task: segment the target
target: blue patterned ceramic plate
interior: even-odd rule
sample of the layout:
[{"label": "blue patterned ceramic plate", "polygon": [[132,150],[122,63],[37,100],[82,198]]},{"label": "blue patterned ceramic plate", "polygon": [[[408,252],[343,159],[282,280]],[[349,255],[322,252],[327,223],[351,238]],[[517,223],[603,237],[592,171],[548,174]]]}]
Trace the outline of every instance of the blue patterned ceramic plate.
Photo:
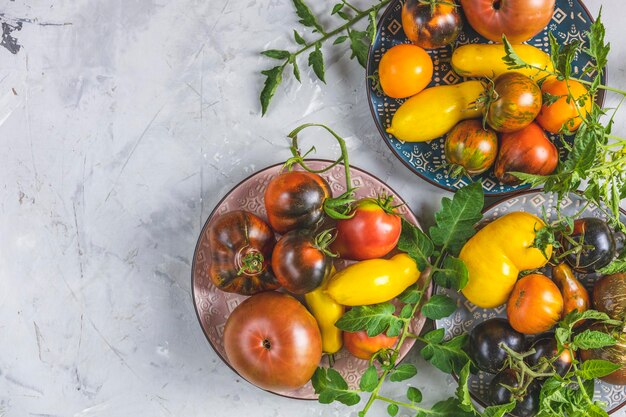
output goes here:
[{"label": "blue patterned ceramic plate", "polygon": [[[460,292],[439,287],[434,291],[438,294],[445,294],[457,301],[457,310],[451,317],[436,321],[435,327],[445,329],[446,339],[464,333],[468,333],[478,324],[485,320],[496,317],[506,317],[506,305],[492,309],[484,309],[476,306],[467,300]],[[482,220],[479,224],[479,228],[509,212],[523,211],[542,216],[542,207],[546,208],[550,220],[557,218],[554,208],[557,204],[556,195],[532,191],[528,191],[512,198],[506,199],[487,209]],[[610,414],[626,405],[626,386],[611,385],[597,380],[595,387],[595,398],[606,403]],[[578,217],[596,217],[606,220],[606,215],[603,211],[592,205],[586,206],[586,201],[577,194],[571,194],[561,202],[561,210],[563,214],[572,216],[578,214]],[[488,388],[493,375],[480,371],[477,375],[471,375],[469,388],[473,399],[483,406],[487,397]],[[599,278],[599,274],[580,274],[576,273],[577,277],[590,291],[595,281]],[[626,216],[622,212],[621,221],[626,223]],[[546,269],[544,273],[550,276],[550,270]]]},{"label": "blue patterned ceramic plate", "polygon": [[[394,99],[377,93],[371,78],[367,78],[367,88],[370,107],[377,127],[383,139],[398,158],[412,171],[427,181],[446,190],[455,191],[472,181],[468,177],[450,178],[445,165],[444,146],[445,136],[428,142],[409,143],[400,141],[385,131],[391,122],[392,116],[405,99]],[[590,14],[580,0],[556,0],[555,12],[551,21],[545,29],[532,39],[528,43],[546,51],[549,51],[548,30],[552,32],[562,44],[577,39],[584,41],[583,34],[590,26],[593,20]],[[378,25],[379,29],[374,44],[370,47],[367,69],[367,77],[373,75],[383,54],[393,46],[402,43],[410,43],[403,31],[401,21],[402,1],[396,0],[389,5],[383,14]],[[450,60],[453,48],[449,46],[428,51],[433,60],[434,66],[433,79],[429,86],[459,83],[468,79],[459,76],[451,69]],[[515,192],[530,186],[512,186],[500,183],[490,170],[474,179],[482,179],[486,195],[492,196]],[[453,47],[473,43],[493,43],[484,38],[472,29],[464,18],[464,27]],[[587,55],[580,54],[573,65],[577,73],[581,73],[589,64]],[[559,141],[554,141],[561,154],[564,150]]]}]

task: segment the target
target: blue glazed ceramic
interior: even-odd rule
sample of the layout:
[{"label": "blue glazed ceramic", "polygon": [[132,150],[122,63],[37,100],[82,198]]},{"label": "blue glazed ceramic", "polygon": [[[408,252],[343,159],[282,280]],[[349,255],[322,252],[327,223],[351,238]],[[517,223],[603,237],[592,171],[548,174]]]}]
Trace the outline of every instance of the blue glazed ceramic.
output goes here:
[{"label": "blue glazed ceramic", "polygon": [[[382,55],[393,46],[403,43],[410,43],[403,31],[401,21],[402,1],[396,0],[387,7],[378,24],[378,31],[374,44],[370,47],[367,69],[367,88],[370,107],[377,127],[383,139],[395,155],[412,171],[430,183],[450,191],[455,191],[473,181],[467,177],[452,178],[448,175],[444,153],[444,136],[428,142],[409,143],[400,141],[384,131],[391,123],[392,116],[405,99],[393,99],[375,91],[372,76],[377,69]],[[553,18],[546,28],[527,43],[549,52],[548,31],[552,32],[561,43],[567,43],[576,39],[587,41],[583,34],[594,20],[580,0],[557,0]],[[428,51],[434,63],[434,75],[429,87],[448,84],[456,84],[468,79],[458,76],[451,68],[450,63],[453,47],[473,43],[492,43],[473,30],[463,17],[464,27],[454,45]],[[482,179],[485,194],[489,196],[501,195],[529,188],[529,185],[512,186],[501,183],[494,177],[492,169],[474,179]],[[589,64],[588,56],[580,54],[574,62],[574,71],[580,75]],[[551,137],[562,155],[565,150],[558,139]]]}]

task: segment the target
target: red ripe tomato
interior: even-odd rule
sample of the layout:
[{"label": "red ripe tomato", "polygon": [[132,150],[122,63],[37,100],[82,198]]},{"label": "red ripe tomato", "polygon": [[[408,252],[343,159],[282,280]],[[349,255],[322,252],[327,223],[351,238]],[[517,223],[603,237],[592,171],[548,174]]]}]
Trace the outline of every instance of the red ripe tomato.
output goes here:
[{"label": "red ripe tomato", "polygon": [[382,197],[377,199],[371,198],[360,199],[353,211],[354,215],[349,219],[341,219],[336,222],[337,235],[335,240],[331,246],[332,250],[338,253],[341,258],[356,260],[362,260],[379,258],[384,256],[394,249],[399,239],[401,231],[401,217],[394,212],[391,197]]},{"label": "red ripe tomato", "polygon": [[563,307],[563,298],[556,284],[546,276],[539,274],[531,274],[522,278],[516,283],[507,303],[507,314],[509,322],[514,329],[523,334],[538,334],[549,330],[560,320]]},{"label": "red ripe tomato", "polygon": [[531,123],[528,127],[516,132],[503,134],[501,138],[500,148],[494,169],[495,174],[498,179],[504,183],[511,184],[519,184],[521,181],[509,172],[522,172],[530,174],[543,175],[549,175],[556,169],[558,162],[558,152],[555,146],[545,135],[544,131],[535,123]]},{"label": "red ripe tomato", "polygon": [[503,33],[512,44],[521,43],[530,39],[546,27],[553,15],[555,6],[555,0],[460,0],[463,11],[470,25],[479,33],[486,38],[495,42],[501,42]]},{"label": "red ripe tomato", "polygon": [[434,5],[421,3],[419,0],[406,0],[402,9],[402,25],[407,38],[413,43],[423,48],[430,49],[442,47],[450,44],[456,40],[460,32],[462,25],[460,14],[455,6],[451,4],[436,4]]},{"label": "red ripe tomato", "polygon": [[514,72],[507,72],[497,77],[494,82],[494,92],[495,99],[491,101],[485,109],[486,113],[486,120],[490,127],[499,132],[512,132],[520,130],[527,126],[534,120],[541,110],[542,102],[542,96],[541,91],[537,84],[530,78],[522,74]]},{"label": "red ripe tomato", "polygon": [[333,265],[331,256],[326,247],[328,241],[331,236],[328,232],[324,232],[316,237],[313,233],[307,230],[294,230],[282,236],[274,248],[272,255],[272,268],[280,285],[294,294],[304,294],[313,290],[321,284],[324,278],[330,274]]},{"label": "red ripe tomato", "polygon": [[[559,80],[556,78],[551,78],[544,81],[541,88],[542,93],[544,96],[548,94],[555,97],[561,97],[552,103],[544,103],[536,120],[545,130],[554,133],[558,133],[562,130],[566,133],[574,133],[578,128],[582,122],[580,115],[584,117],[591,111],[592,107],[591,99],[585,86],[577,81],[573,80]],[[568,100],[568,94],[570,90],[574,100]]]},{"label": "red ripe tomato", "polygon": [[378,70],[380,83],[384,93],[388,96],[394,98],[404,98],[412,96],[420,92],[429,84],[432,79],[433,71],[433,64],[432,60],[426,51],[419,46],[408,44],[400,44],[389,49],[382,57],[380,61]]},{"label": "red ripe tomato", "polygon": [[383,333],[373,337],[369,337],[366,331],[350,332],[343,331],[343,339],[345,348],[354,356],[360,359],[369,360],[378,351],[385,348],[393,348],[399,337],[388,337]]},{"label": "red ripe tomato", "polygon": [[265,205],[269,223],[275,231],[282,234],[295,229],[312,228],[324,217],[324,203],[332,194],[329,184],[320,175],[304,171],[292,171],[283,173],[273,178],[267,186],[264,197]]},{"label": "red ripe tomato", "polygon": [[321,360],[322,350],[321,336],[316,320],[301,303],[291,296],[273,291],[269,291],[251,296],[240,304],[229,316],[224,329],[224,348],[230,365],[243,377],[260,388],[268,390],[282,390],[299,388],[309,381]]},{"label": "red ripe tomato", "polygon": [[469,119],[458,123],[447,135],[444,150],[447,163],[451,165],[450,175],[455,177],[462,173],[470,176],[479,174],[485,171],[491,167],[496,159],[498,147],[498,139],[496,133],[490,128],[483,128],[481,120]]}]

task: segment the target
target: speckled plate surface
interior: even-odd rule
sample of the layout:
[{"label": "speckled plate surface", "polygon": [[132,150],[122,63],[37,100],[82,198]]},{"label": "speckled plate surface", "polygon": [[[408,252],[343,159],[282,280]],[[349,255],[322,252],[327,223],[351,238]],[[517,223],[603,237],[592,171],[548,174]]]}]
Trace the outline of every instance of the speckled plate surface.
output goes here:
[{"label": "speckled plate surface", "polygon": [[[458,308],[456,312],[448,318],[436,321],[436,327],[445,329],[447,338],[471,331],[477,324],[485,320],[496,317],[506,317],[506,305],[493,309],[485,309],[477,307],[467,300],[461,293],[451,290],[438,287],[435,293],[448,295],[457,301]],[[486,210],[483,219],[479,224],[479,228],[509,212],[522,211],[532,213],[541,217],[542,213],[542,206],[546,208],[548,216],[552,221],[556,216],[554,208],[557,204],[556,195],[539,192],[529,191],[497,203]],[[606,403],[610,414],[626,405],[626,386],[617,386],[608,384],[598,380],[595,389],[595,397]],[[606,214],[595,206],[585,207],[586,201],[580,196],[576,194],[571,194],[561,202],[562,212],[566,215],[573,215],[580,213],[577,217],[594,217],[606,219]],[[493,375],[484,372],[480,372],[470,377],[470,393],[475,400],[483,406],[487,397],[488,387]],[[600,274],[576,274],[580,281],[584,283],[589,291]],[[621,219],[622,223],[626,221],[626,216],[622,212]],[[546,268],[543,272],[548,276],[551,272]]]},{"label": "speckled plate surface", "polygon": [[[209,224],[213,219],[226,212],[238,209],[250,211],[267,221],[264,203],[264,193],[269,181],[281,171],[281,165],[276,165],[261,170],[244,180],[227,194],[215,208],[205,223],[197,244],[192,265],[192,287],[194,304],[200,324],[208,340],[213,348],[226,364],[230,365],[226,356],[223,344],[224,325],[231,312],[247,297],[221,291],[213,285],[206,271],[206,264],[210,250],[208,236]],[[374,197],[383,193],[394,196],[395,204],[402,204],[403,200],[390,188],[372,175],[352,166],[351,171],[352,186],[357,188],[356,197]],[[357,388],[360,377],[367,367],[369,362],[355,358],[344,349],[335,354],[335,367],[353,388]],[[343,165],[339,165],[321,175],[328,181],[335,196],[342,194],[345,190],[345,175]],[[298,399],[313,399],[317,398],[310,382],[300,389],[285,391],[271,391],[277,394]],[[410,330],[418,335],[426,320],[421,316],[413,320]],[[408,220],[417,225],[417,220],[407,206],[403,205],[398,210]],[[312,169],[319,169],[328,165],[331,161],[312,160],[307,162]],[[412,346],[413,342],[408,341],[401,348],[400,357],[403,358]],[[348,261],[336,262],[337,269],[341,269],[347,265]],[[328,361],[324,355],[321,364],[327,367]],[[432,289],[428,289],[427,293],[428,297]]]},{"label": "speckled plate surface", "polygon": [[[394,99],[376,92],[371,76],[377,69],[382,55],[393,46],[402,43],[410,43],[403,31],[401,21],[402,1],[396,0],[389,5],[380,19],[378,32],[374,43],[370,48],[367,67],[367,89],[370,108],[377,127],[383,139],[400,161],[412,171],[427,181],[446,190],[455,191],[472,181],[468,177],[451,178],[448,174],[445,164],[444,147],[445,137],[441,137],[428,142],[413,143],[400,141],[385,131],[391,122],[392,116],[405,99]],[[561,44],[577,39],[584,41],[583,34],[594,20],[580,0],[556,0],[555,12],[551,21],[545,29],[527,43],[547,51],[549,50],[548,31],[552,31]],[[451,68],[450,63],[453,47],[477,43],[492,43],[473,30],[463,17],[464,25],[460,35],[454,45],[428,51],[434,63],[433,79],[429,86],[457,84],[468,79],[458,76]],[[528,185],[511,186],[498,182],[491,169],[476,178],[482,179],[485,194],[489,196],[501,195],[528,188]],[[575,73],[581,73],[589,64],[587,55],[579,54],[574,62]],[[562,155],[564,150],[560,142],[551,137]],[[598,96],[601,103],[604,97]]]}]

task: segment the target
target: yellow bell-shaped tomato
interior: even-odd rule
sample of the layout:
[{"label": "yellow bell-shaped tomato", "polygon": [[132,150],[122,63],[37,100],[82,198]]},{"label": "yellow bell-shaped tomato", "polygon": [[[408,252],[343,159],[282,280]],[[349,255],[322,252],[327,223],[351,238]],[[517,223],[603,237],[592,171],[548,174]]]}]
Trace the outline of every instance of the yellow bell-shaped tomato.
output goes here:
[{"label": "yellow bell-shaped tomato", "polygon": [[527,63],[539,69],[532,69],[526,68],[510,70],[503,59],[506,54],[503,44],[468,44],[456,48],[452,55],[451,62],[452,67],[457,74],[464,77],[485,77],[494,78],[506,72],[512,71],[521,73],[529,77],[539,78],[548,74],[540,69],[542,69],[553,71],[553,66],[549,55],[534,46],[525,44],[513,45],[513,49],[520,58]]},{"label": "yellow bell-shaped tomato", "polygon": [[437,86],[425,89],[402,104],[395,113],[392,119],[391,125],[386,131],[402,141],[413,142],[420,142],[432,140],[443,135],[453,128],[459,121],[472,118],[479,118],[482,114],[482,110],[476,102],[486,89],[481,81],[467,81],[454,85]]},{"label": "yellow bell-shaped tomato", "polygon": [[504,304],[507,300],[517,280],[520,271],[536,269],[545,265],[552,254],[552,246],[548,247],[546,251],[547,259],[539,249],[531,247],[535,241],[536,231],[544,227],[545,223],[536,216],[525,212],[512,212],[495,220],[476,233],[464,246],[460,254],[460,259],[464,261],[469,273],[469,280],[462,292],[469,301],[482,308],[492,308]]},{"label": "yellow bell-shaped tomato", "polygon": [[373,259],[361,261],[351,265],[331,277],[326,288],[326,293],[339,304],[349,306],[371,305],[388,301],[399,295],[408,287],[418,280],[420,273],[415,262],[405,252],[394,256],[390,259]]}]

